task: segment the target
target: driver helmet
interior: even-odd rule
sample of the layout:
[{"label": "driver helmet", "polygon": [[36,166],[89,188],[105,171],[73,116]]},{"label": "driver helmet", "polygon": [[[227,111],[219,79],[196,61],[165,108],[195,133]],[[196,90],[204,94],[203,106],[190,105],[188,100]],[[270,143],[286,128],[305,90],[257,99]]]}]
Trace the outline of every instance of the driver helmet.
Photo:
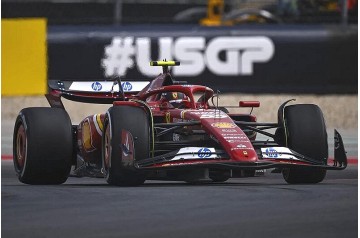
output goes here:
[{"label": "driver helmet", "polygon": [[185,98],[185,95],[183,93],[177,92],[165,92],[167,93],[163,93],[163,98],[168,101],[171,102],[169,101],[177,100],[181,100]]},{"label": "driver helmet", "polygon": [[165,92],[167,93],[163,93],[162,97],[171,104],[175,107],[177,107],[181,105],[184,99],[187,99],[186,95],[184,93],[178,92]]}]

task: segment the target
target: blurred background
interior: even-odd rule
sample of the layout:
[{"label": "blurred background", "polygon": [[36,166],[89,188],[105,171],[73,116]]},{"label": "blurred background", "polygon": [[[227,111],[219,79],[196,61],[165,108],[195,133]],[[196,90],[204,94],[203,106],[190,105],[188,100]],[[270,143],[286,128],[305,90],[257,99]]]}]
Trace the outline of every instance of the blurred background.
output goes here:
[{"label": "blurred background", "polygon": [[[2,0],[2,154],[11,154],[12,127],[18,113],[22,108],[32,106],[49,106],[44,96],[48,89],[47,80],[80,81],[92,81],[103,80],[118,75],[128,80],[148,80],[159,74],[159,69],[149,67],[149,60],[169,59],[182,61],[180,67],[172,69],[172,73],[177,80],[185,80],[192,84],[203,84],[221,92],[220,105],[238,105],[238,100],[260,100],[261,108],[254,111],[260,121],[276,121],[277,109],[282,102],[295,97],[298,103],[315,103],[322,108],[330,133],[334,127],[343,131],[350,140],[348,146],[357,156],[358,106],[358,0],[162,0]],[[105,111],[108,106],[96,105],[82,105],[64,102],[75,125],[86,115]]]},{"label": "blurred background", "polygon": [[206,17],[210,6],[214,8],[209,10],[219,16],[221,20],[232,21],[234,24],[239,23],[279,23],[330,24],[357,24],[358,4],[358,0],[226,0],[222,1],[218,0],[213,1],[209,0],[2,0],[2,18],[9,18],[39,17],[47,19],[49,25],[78,25],[82,24],[93,25],[127,24],[165,24],[182,23],[197,24]]}]

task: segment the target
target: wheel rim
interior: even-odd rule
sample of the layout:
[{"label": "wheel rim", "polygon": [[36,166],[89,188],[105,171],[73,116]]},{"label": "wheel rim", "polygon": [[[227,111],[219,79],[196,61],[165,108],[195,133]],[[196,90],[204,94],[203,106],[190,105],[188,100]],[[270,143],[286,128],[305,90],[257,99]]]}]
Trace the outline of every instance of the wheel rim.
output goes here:
[{"label": "wheel rim", "polygon": [[18,168],[21,170],[23,169],[26,159],[27,145],[27,141],[25,128],[24,127],[21,123],[17,131],[16,140],[16,154],[15,158],[14,158]]}]

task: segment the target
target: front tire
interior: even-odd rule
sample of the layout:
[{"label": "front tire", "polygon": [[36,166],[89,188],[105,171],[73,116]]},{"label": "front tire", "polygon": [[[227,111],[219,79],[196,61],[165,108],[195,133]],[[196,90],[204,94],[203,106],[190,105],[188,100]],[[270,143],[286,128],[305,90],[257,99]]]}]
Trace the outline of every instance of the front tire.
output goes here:
[{"label": "front tire", "polygon": [[231,174],[232,173],[228,170],[210,170],[209,173],[209,178],[214,182],[225,182],[230,178]]},{"label": "front tire", "polygon": [[[150,130],[148,117],[145,111],[141,107],[125,106],[116,106],[109,109],[105,117],[105,128],[102,141],[103,145],[103,150],[102,154],[103,160],[103,167],[106,181],[111,185],[124,186],[135,186],[143,184],[145,180],[145,174],[137,169],[133,166],[133,161],[149,158],[150,146]],[[133,159],[132,164],[128,161],[123,161],[124,146],[122,144],[122,134],[123,130],[130,132],[133,140]]]},{"label": "front tire", "polygon": [[[328,148],[326,126],[321,109],[317,105],[309,104],[299,104],[297,105],[291,105],[286,107],[284,113],[285,121],[286,125],[287,145],[289,148],[299,153],[309,157],[322,163],[328,159]],[[326,175],[326,169],[310,168],[287,168],[282,170],[285,181],[290,184],[308,183],[312,184],[322,182]]]},{"label": "front tire", "polygon": [[15,123],[13,141],[13,160],[16,173],[21,182],[27,184],[61,184],[66,181],[70,173],[72,156],[73,154],[72,127],[70,119],[66,111],[58,108],[26,108],[20,111]]}]

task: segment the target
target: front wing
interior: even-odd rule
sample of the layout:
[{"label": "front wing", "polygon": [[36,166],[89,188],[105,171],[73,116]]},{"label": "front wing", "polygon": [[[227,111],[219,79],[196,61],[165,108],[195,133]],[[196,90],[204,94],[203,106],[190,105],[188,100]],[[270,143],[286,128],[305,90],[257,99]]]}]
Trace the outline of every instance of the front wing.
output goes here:
[{"label": "front wing", "polygon": [[[169,153],[151,158],[135,162],[135,168],[143,170],[155,170],[164,169],[169,170],[205,168],[212,169],[225,169],[234,170],[253,169],[258,170],[263,169],[276,168],[280,169],[287,168],[316,168],[330,170],[344,170],[347,166],[347,158],[342,138],[340,134],[335,129],[334,136],[334,165],[327,165],[327,158],[316,160],[300,154],[294,151],[284,147],[270,147],[261,149],[258,154],[258,161],[254,162],[248,162],[231,160],[224,151],[220,150],[211,151],[211,155],[206,158],[194,158],[194,151],[190,151],[188,152],[179,150]],[[274,153],[277,153],[276,157]]]}]

